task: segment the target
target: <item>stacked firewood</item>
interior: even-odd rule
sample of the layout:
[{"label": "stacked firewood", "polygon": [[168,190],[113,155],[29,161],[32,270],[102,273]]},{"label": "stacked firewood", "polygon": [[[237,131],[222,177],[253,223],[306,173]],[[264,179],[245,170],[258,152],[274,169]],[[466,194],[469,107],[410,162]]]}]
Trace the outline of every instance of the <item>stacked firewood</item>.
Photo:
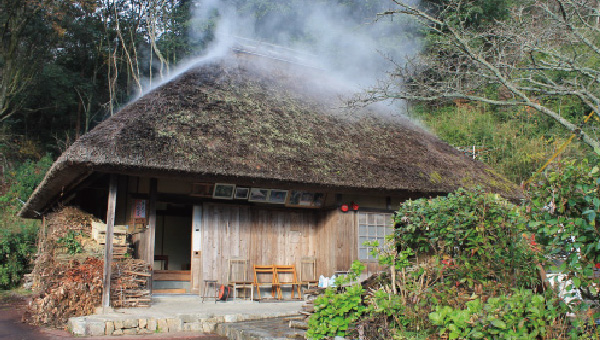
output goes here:
[{"label": "stacked firewood", "polygon": [[[102,300],[103,278],[103,260],[95,258],[87,258],[83,263],[74,260],[64,263],[53,263],[40,270],[40,281],[42,285],[40,292],[31,302],[23,316],[23,321],[33,324],[41,324],[59,327],[64,325],[70,317],[92,315],[101,304]],[[127,259],[117,261],[112,264],[111,277],[111,306],[116,307],[129,307],[150,306],[150,292],[147,286],[147,280],[150,275],[149,266],[142,260]]]},{"label": "stacked firewood", "polygon": [[52,264],[39,270],[41,286],[40,293],[31,302],[23,316],[23,321],[33,324],[42,324],[56,326],[63,326],[70,317],[94,314],[95,308],[101,304],[103,261],[95,258],[88,258],[82,263],[76,260],[65,263]]},{"label": "stacked firewood", "polygon": [[[40,230],[39,245],[32,274],[35,296],[23,317],[25,322],[56,326],[63,326],[70,317],[95,314],[95,308],[101,305],[103,285],[103,245],[98,242],[100,231],[93,235],[92,224],[99,224],[92,215],[71,207],[66,207],[47,216]],[[121,227],[116,227],[115,255],[111,271],[111,306],[116,307],[125,307],[146,306],[150,305],[150,293],[147,282],[150,275],[150,267],[142,260],[131,259],[128,250],[126,230]],[[77,235],[75,241],[81,245],[81,253],[71,254],[65,251],[65,246],[60,240],[72,231]]]},{"label": "stacked firewood", "polygon": [[113,307],[138,307],[149,306],[151,301],[151,295],[147,285],[150,275],[150,266],[142,260],[132,259],[126,259],[118,262],[114,264],[111,277],[111,303]]}]

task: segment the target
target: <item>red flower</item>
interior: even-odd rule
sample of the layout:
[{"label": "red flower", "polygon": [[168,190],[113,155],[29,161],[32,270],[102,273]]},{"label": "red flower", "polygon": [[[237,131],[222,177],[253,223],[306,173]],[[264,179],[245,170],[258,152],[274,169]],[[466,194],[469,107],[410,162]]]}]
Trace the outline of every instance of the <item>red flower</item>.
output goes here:
[{"label": "red flower", "polygon": [[600,263],[596,263],[595,266],[596,269],[600,269]]},{"label": "red flower", "polygon": [[504,264],[505,262],[505,260],[503,259],[501,259],[501,263]]},{"label": "red flower", "polygon": [[461,282],[457,281],[455,283],[456,287],[459,287],[460,283]]},{"label": "red flower", "polygon": [[442,263],[446,265],[449,263],[447,259],[444,259],[443,261],[442,259]]},{"label": "red flower", "polygon": [[534,241],[532,241],[531,240],[530,245],[535,246],[538,244]]}]

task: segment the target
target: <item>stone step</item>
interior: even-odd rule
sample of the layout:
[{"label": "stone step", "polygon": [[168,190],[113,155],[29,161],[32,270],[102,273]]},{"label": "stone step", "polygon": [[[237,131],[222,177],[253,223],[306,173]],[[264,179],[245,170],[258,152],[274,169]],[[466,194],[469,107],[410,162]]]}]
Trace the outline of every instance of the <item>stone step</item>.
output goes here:
[{"label": "stone step", "polygon": [[273,318],[251,321],[228,323],[222,323],[216,326],[216,333],[225,336],[231,340],[259,340],[257,339],[274,340],[305,339],[306,331],[301,329],[294,329],[289,327],[290,318],[285,318],[279,317],[277,318]]}]

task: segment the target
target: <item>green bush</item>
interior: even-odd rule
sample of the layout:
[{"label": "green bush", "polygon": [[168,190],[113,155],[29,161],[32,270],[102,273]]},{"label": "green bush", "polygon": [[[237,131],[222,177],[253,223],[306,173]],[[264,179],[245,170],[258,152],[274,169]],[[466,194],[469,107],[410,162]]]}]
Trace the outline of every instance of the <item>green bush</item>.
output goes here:
[{"label": "green bush", "polygon": [[395,241],[400,249],[412,249],[418,254],[427,255],[441,264],[446,278],[450,281],[463,283],[472,287],[477,282],[493,281],[521,287],[531,287],[539,282],[537,265],[541,260],[541,255],[533,251],[523,234],[527,235],[527,221],[520,208],[506,201],[498,195],[485,193],[481,190],[468,190],[460,189],[448,196],[405,202],[398,211],[396,221],[401,227],[396,229]]},{"label": "green bush", "polygon": [[18,285],[23,274],[27,273],[29,269],[32,255],[36,250],[36,241],[39,222],[34,220],[26,220],[16,216],[22,205],[29,197],[37,185],[44,177],[45,173],[52,163],[51,155],[46,155],[37,161],[29,160],[7,172],[5,180],[11,184],[7,191],[0,198],[0,288],[5,289],[13,288]]},{"label": "green bush", "polygon": [[530,204],[528,208],[531,214],[531,221],[528,226],[536,233],[536,241],[542,245],[550,258],[559,264],[551,269],[566,275],[573,283],[575,287],[583,289],[584,293],[589,292],[588,298],[593,298],[600,302],[598,289],[593,286],[594,280],[594,269],[600,266],[600,245],[598,241],[600,234],[600,168],[596,163],[592,164],[586,159],[578,161],[572,160],[565,160],[553,165],[550,169],[535,178],[530,189]]},{"label": "green bush", "polygon": [[511,294],[490,298],[484,303],[480,298],[475,298],[467,302],[465,308],[454,308],[450,306],[437,306],[435,310],[428,315],[433,325],[436,325],[440,334],[448,334],[449,339],[513,339],[534,340],[540,338],[556,338],[552,326],[556,325],[556,333],[560,334],[564,330],[559,326],[564,324],[565,307],[552,299],[548,299],[543,295],[533,293],[529,290],[523,289],[514,289]]},{"label": "green bush", "polygon": [[32,255],[35,253],[36,249],[37,228],[30,225],[21,226],[21,230],[14,233],[4,229],[0,233],[0,289],[8,289],[16,287],[20,282],[23,274],[27,273]]},{"label": "green bush", "polygon": [[52,158],[50,154],[47,154],[37,161],[27,160],[12,171],[9,171],[7,175],[7,180],[11,185],[7,193],[1,196],[0,197],[0,203],[2,203],[21,207],[15,203],[18,202],[26,202],[34,190],[44,177],[45,173],[49,169],[53,162]]},{"label": "green bush", "polygon": [[[307,335],[309,339],[322,339],[332,336],[343,336],[347,335],[352,324],[356,322],[365,312],[367,308],[362,302],[362,295],[366,292],[359,283],[355,283],[338,294],[336,287],[328,287],[323,295],[317,298],[314,302],[315,311],[309,318]],[[341,279],[337,281],[338,285],[355,280],[358,275],[364,270],[364,265],[357,261],[352,264],[351,272],[347,280]]]}]

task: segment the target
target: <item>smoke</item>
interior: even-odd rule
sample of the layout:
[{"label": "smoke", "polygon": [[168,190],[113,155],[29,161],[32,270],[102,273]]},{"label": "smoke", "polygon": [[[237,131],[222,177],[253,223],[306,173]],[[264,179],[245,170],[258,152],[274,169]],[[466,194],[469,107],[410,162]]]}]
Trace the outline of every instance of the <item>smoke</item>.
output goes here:
[{"label": "smoke", "polygon": [[[191,40],[209,42],[207,48],[197,52],[197,56],[179,64],[166,78],[144,86],[145,93],[173,79],[191,67],[224,56],[234,47],[250,47],[261,53],[277,46],[277,53],[284,53],[284,58],[289,58],[325,71],[342,83],[358,92],[362,89],[375,87],[378,80],[387,78],[385,73],[393,70],[395,62],[400,62],[418,53],[420,48],[413,24],[400,17],[386,16],[378,18],[377,14],[393,8],[394,2],[386,0],[313,0],[309,2],[301,0],[195,0],[192,6],[192,26]],[[401,103],[394,110],[398,112],[405,109]]]},{"label": "smoke", "polygon": [[309,2],[300,0],[252,0],[248,1],[234,0],[196,0],[194,8],[194,22],[201,25],[213,19],[216,24],[213,48],[221,51],[238,43],[248,43],[248,39],[257,42],[266,42],[295,50],[296,56],[310,59],[310,63],[364,87],[373,86],[378,79],[382,79],[387,71],[393,69],[393,61],[401,62],[419,51],[419,45],[413,37],[414,28],[407,21],[389,16],[377,18],[377,14],[389,9],[393,6],[393,2],[384,0],[314,0]]}]

